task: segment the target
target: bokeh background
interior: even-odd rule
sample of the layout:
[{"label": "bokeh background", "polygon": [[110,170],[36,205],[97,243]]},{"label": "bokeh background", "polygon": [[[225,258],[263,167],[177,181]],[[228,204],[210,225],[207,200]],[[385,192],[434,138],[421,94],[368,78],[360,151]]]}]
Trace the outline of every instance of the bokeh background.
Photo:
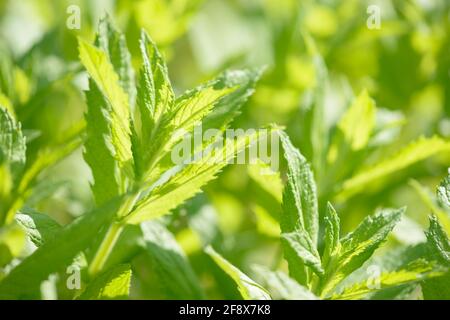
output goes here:
[{"label": "bokeh background", "polygon": [[[363,164],[375,163],[421,136],[439,136],[450,139],[450,2],[446,0],[309,0],[98,0],[94,1],[56,0],[0,0],[0,69],[2,76],[0,101],[11,104],[28,138],[30,153],[52,143],[66,130],[81,120],[86,110],[83,93],[86,86],[86,75],[78,61],[77,36],[93,41],[98,19],[107,12],[126,36],[136,69],[139,65],[138,37],[141,27],[148,31],[166,57],[172,82],[178,94],[209,79],[226,69],[267,66],[254,94],[232,126],[243,128],[259,128],[273,123],[285,127],[295,144],[307,158],[311,158],[311,138],[304,129],[311,92],[320,85],[324,88],[325,122],[330,133],[355,95],[366,89],[377,105],[377,129],[391,129],[371,145],[370,152],[354,163],[343,164],[347,179]],[[251,265],[257,263],[273,268],[285,268],[278,239],[279,233],[276,218],[280,209],[281,185],[260,176],[253,166],[235,165],[229,167],[198,196],[175,211],[166,221],[188,256],[211,298],[237,298],[238,294],[215,265],[202,252],[202,245],[210,243],[236,266],[252,275]],[[433,192],[450,165],[450,152],[439,154],[394,173],[343,199],[333,192],[333,185],[341,182],[344,177],[316,168],[321,205],[330,199],[338,209],[344,230],[349,231],[376,208],[408,206],[407,215],[390,238],[389,246],[410,245],[423,241],[429,210],[418,193],[418,181],[425,192]],[[56,166],[45,172],[43,192],[27,204],[65,224],[94,207],[89,184],[91,178],[80,149]],[[137,298],[167,298],[152,285],[154,280],[146,262],[142,260],[137,271],[141,279],[133,294]],[[305,32],[311,36],[326,64],[329,77],[327,83],[321,83],[303,38]],[[71,31],[66,25],[69,5],[78,5],[81,10],[81,29]],[[368,5],[378,5],[381,11],[381,28],[372,30],[367,27]]]}]

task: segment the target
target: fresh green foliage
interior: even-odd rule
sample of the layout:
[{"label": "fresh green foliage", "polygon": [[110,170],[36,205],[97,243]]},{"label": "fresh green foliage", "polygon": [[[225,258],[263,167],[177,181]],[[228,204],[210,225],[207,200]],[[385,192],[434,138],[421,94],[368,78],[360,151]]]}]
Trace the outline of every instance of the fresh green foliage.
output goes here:
[{"label": "fresh green foliage", "polygon": [[446,233],[435,217],[431,215],[430,220],[430,227],[427,233],[427,237],[439,257],[445,262],[450,263],[450,241]]},{"label": "fresh green foliage", "polygon": [[[449,84],[450,6],[447,1],[378,1],[383,9],[379,27],[368,10],[372,1],[232,1],[204,0],[76,1],[32,0],[19,4],[9,1],[0,2],[0,299],[305,299],[450,299],[450,175],[443,179],[450,164],[450,88]],[[245,157],[245,164],[228,165]],[[79,6],[81,15],[71,12]]]},{"label": "fresh green foliage", "polygon": [[[131,270],[108,271],[102,272],[104,265],[126,224],[137,224],[166,214],[194,195],[224,167],[233,157],[259,138],[259,133],[245,136],[236,141],[226,140],[222,149],[217,152],[208,152],[209,140],[198,150],[206,154],[201,160],[180,168],[166,181],[156,186],[152,186],[167,169],[167,157],[173,147],[183,137],[176,132],[193,130],[196,123],[213,113],[214,105],[224,106],[224,97],[228,97],[226,110],[236,110],[245,100],[252,85],[246,87],[244,81],[249,81],[243,72],[230,72],[175,99],[163,58],[146,33],[142,31],[141,44],[143,64],[140,85],[137,89],[138,118],[132,117],[133,89],[131,62],[122,34],[115,30],[107,17],[100,22],[96,46],[92,46],[83,40],[79,40],[80,59],[90,76],[89,90],[86,94],[88,109],[86,116],[86,129],[85,158],[92,170],[94,181],[92,188],[97,204],[104,206],[96,212],[86,215],[66,228],[47,235],[47,227],[39,216],[19,216],[19,220],[30,238],[39,248],[2,281],[0,291],[6,297],[23,296],[34,291],[43,279],[69,262],[80,252],[92,246],[89,242],[102,226],[110,225],[97,249],[89,264],[89,274],[94,278],[80,299],[125,297],[127,293],[121,289],[128,286]],[[180,250],[175,254],[161,246],[159,239],[166,231],[161,226],[158,232],[149,225],[143,225],[142,230],[146,254],[166,281],[169,295],[183,297],[191,291],[192,298],[201,298],[201,291],[196,285],[195,277],[188,264]],[[21,132],[14,125],[13,121],[5,112],[5,151],[8,156],[8,163],[15,165],[19,156],[13,157],[13,144],[18,138],[10,141],[6,140],[12,133]],[[229,115],[214,115],[213,120],[222,123],[223,129],[230,120]],[[180,276],[179,288],[172,286],[173,276]],[[84,234],[75,241],[64,241],[79,232]],[[174,271],[165,276],[162,272],[168,265]],[[43,258],[48,261],[47,266],[40,265]],[[179,270],[174,270],[174,263],[179,264]],[[29,285],[25,291],[23,285],[28,281]],[[170,235],[163,240],[170,240]]]},{"label": "fresh green foliage", "polygon": [[0,108],[0,147],[1,173],[3,180],[1,195],[0,216],[0,220],[1,224],[10,222],[12,217],[8,207],[8,204],[12,202],[11,196],[12,190],[17,187],[17,183],[24,168],[26,159],[26,143],[20,128],[20,124],[17,123],[6,109]]},{"label": "fresh green foliage", "polygon": [[35,212],[29,212],[25,213],[17,213],[15,219],[25,230],[29,239],[38,247],[42,245],[46,242],[51,241],[60,230],[61,226],[55,221],[47,215]]},{"label": "fresh green foliage", "polygon": [[[287,136],[282,132],[281,139],[288,168],[287,184],[285,188],[283,202],[283,211],[280,224],[282,231],[281,237],[284,242],[284,252],[289,265],[289,271],[293,278],[319,296],[323,298],[341,298],[362,297],[373,289],[366,284],[356,284],[352,287],[344,289],[341,293],[336,293],[336,289],[340,283],[361,267],[372,256],[374,252],[386,239],[388,235],[399,221],[405,209],[385,209],[365,218],[354,231],[341,238],[340,231],[340,221],[335,209],[328,203],[325,219],[324,247],[322,255],[319,254],[317,242],[313,241],[307,226],[303,221],[318,221],[317,208],[317,196],[315,192],[315,185],[311,169],[300,153],[292,144]],[[440,275],[428,262],[419,260],[400,270],[380,275],[380,289],[404,284],[428,277]],[[287,217],[299,217],[291,220],[292,229],[286,232],[286,223],[283,228],[283,220]],[[299,266],[303,266],[302,277],[297,277]],[[302,202],[302,194],[308,195],[307,200]]]},{"label": "fresh green foliage", "polygon": [[40,284],[44,280],[52,273],[58,271],[62,268],[67,268],[79,252],[88,247],[100,228],[105,225],[111,222],[119,207],[120,201],[117,199],[108,205],[86,215],[72,223],[57,233],[52,240],[39,247],[36,251],[10,272],[0,283],[0,297],[5,298],[16,298],[21,297],[25,298],[31,296],[36,289]]},{"label": "fresh green foliage", "polygon": [[148,221],[141,224],[141,229],[143,234],[144,246],[144,252],[141,258],[151,267],[151,272],[157,280],[158,285],[161,286],[166,298],[175,299],[199,299],[203,298],[203,294],[202,289],[199,285],[198,279],[184,253],[172,235],[161,223],[154,221]]},{"label": "fresh green foliage", "polygon": [[271,298],[268,292],[262,287],[251,279],[245,274],[237,268],[231,264],[219,254],[211,247],[207,247],[205,250],[206,252],[226,274],[235,282],[238,289],[241,295],[244,300],[267,300]]},{"label": "fresh green foliage", "polygon": [[272,271],[266,267],[260,266],[255,266],[256,277],[261,279],[262,284],[272,295],[274,299],[289,300],[315,300],[319,299],[306,288],[297,283],[296,281],[283,272],[279,271]]},{"label": "fresh green foliage", "polygon": [[377,290],[381,290],[389,288],[422,281],[422,280],[440,275],[440,273],[435,271],[433,267],[428,263],[421,260],[419,260],[406,266],[398,271],[382,273],[377,280],[376,286],[368,281],[363,281],[365,282],[355,284],[345,289],[337,295],[332,297],[334,299],[360,299],[369,293]]},{"label": "fresh green foliage", "polygon": [[131,272],[130,265],[118,265],[111,269],[100,275],[93,281],[92,281],[78,298],[81,300],[96,300],[103,299],[101,300],[123,299],[128,298],[131,278]]},{"label": "fresh green foliage", "polygon": [[361,190],[364,186],[377,179],[379,179],[402,169],[414,163],[427,158],[437,153],[450,150],[450,143],[438,137],[434,137],[430,138],[421,138],[401,150],[390,158],[382,161],[371,167],[362,169],[361,172],[350,179],[344,182],[342,189],[341,194],[346,195]]},{"label": "fresh green foliage", "polygon": [[441,204],[448,209],[450,209],[450,175],[444,179],[439,186],[437,192],[438,198]]}]

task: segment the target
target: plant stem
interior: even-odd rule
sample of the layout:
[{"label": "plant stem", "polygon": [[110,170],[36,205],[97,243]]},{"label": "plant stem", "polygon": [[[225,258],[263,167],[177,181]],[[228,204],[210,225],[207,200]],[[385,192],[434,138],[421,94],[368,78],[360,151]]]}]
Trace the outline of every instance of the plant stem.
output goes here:
[{"label": "plant stem", "polygon": [[123,230],[123,224],[115,222],[113,222],[110,226],[104,238],[93,259],[89,266],[89,275],[93,276],[97,275],[103,268],[105,263],[111,252],[118,238]]},{"label": "plant stem", "polygon": [[123,221],[123,218],[131,211],[139,197],[140,192],[135,192],[125,197],[124,201],[117,214],[117,218],[119,218],[119,220],[114,221],[110,226],[97,251],[94,257],[89,266],[88,271],[90,276],[94,276],[101,272],[109,256],[119,237],[122,232],[126,222]]}]

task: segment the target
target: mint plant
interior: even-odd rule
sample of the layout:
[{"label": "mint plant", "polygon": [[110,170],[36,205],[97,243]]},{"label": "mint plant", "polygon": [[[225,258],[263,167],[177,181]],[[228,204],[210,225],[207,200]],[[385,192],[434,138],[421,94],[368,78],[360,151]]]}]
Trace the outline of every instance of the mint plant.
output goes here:
[{"label": "mint plant", "polygon": [[450,296],[450,289],[449,285],[450,273],[448,269],[450,266],[450,242],[449,238],[450,230],[450,204],[449,200],[450,190],[450,174],[441,182],[437,189],[436,196],[428,195],[423,187],[416,182],[414,185],[432,213],[429,218],[429,228],[426,233],[428,243],[427,244],[428,259],[436,261],[447,270],[443,275],[437,278],[426,281],[422,285],[424,297],[428,299],[448,299]]},{"label": "mint plant", "polygon": [[[354,231],[344,236],[341,236],[339,216],[330,202],[327,206],[324,221],[323,248],[319,248],[319,211],[317,191],[311,166],[299,151],[294,147],[286,134],[281,132],[280,137],[284,151],[284,156],[287,162],[287,181],[283,193],[282,212],[280,217],[281,239],[284,255],[289,267],[289,276],[281,271],[272,271],[264,267],[256,266],[255,271],[261,281],[262,286],[258,284],[252,287],[265,288],[277,298],[286,299],[361,299],[382,290],[409,285],[443,275],[448,266],[438,265],[425,254],[416,258],[406,259],[394,270],[382,271],[382,266],[374,265],[380,271],[374,284],[370,274],[359,275],[356,282],[349,281],[360,268],[367,267],[365,263],[369,261],[373,254],[386,240],[389,234],[399,221],[405,209],[383,209],[365,218]],[[448,244],[432,218],[432,230],[429,234],[436,246],[445,255],[445,246]],[[242,286],[242,280],[232,276],[238,287]],[[228,267],[222,261],[217,262],[228,273]],[[445,188],[441,187],[439,192],[446,195]],[[439,233],[438,239],[433,235]],[[217,260],[216,253],[212,257]],[[249,297],[243,293],[243,298]],[[348,284],[342,286],[347,280]]]},{"label": "mint plant", "polygon": [[[344,237],[341,236],[338,216],[332,205],[328,203],[325,216],[324,247],[322,253],[319,253],[318,242],[318,225],[319,221],[316,189],[312,172],[309,165],[299,151],[293,147],[286,135],[281,136],[286,158],[288,165],[288,184],[283,194],[283,211],[280,224],[282,233],[283,248],[288,262],[290,275],[300,284],[306,287],[321,298],[359,298],[373,289],[363,283],[355,285],[340,292],[336,290],[340,283],[363,265],[372,255],[377,248],[382,244],[401,217],[405,209],[384,209],[373,215],[367,217],[355,230]],[[433,267],[423,260],[418,260],[401,269],[394,272],[381,275],[378,289],[399,285],[433,275]]]},{"label": "mint plant", "polygon": [[[116,288],[128,288],[123,282],[129,282],[130,266],[121,264],[113,265],[106,271],[104,267],[109,258],[113,259],[125,252],[114,253],[114,248],[125,229],[138,233],[146,244],[143,249],[138,240],[131,245],[148,251],[148,255],[164,266],[168,263],[166,258],[160,260],[165,255],[180,265],[180,272],[188,278],[195,278],[190,271],[184,256],[179,249],[169,254],[159,248],[161,244],[153,239],[157,233],[164,234],[164,228],[155,229],[154,224],[146,226],[145,222],[162,216],[196,194],[208,182],[237,154],[259,138],[259,132],[227,141],[217,152],[208,152],[216,139],[205,141],[194,149],[187,159],[201,151],[204,157],[176,166],[170,159],[171,150],[183,137],[179,132],[191,132],[200,121],[206,128],[218,128],[223,132],[252,91],[260,72],[251,70],[226,72],[218,78],[176,97],[169,79],[167,68],[162,56],[148,35],[143,30],[140,41],[142,64],[136,88],[134,84],[134,73],[123,35],[113,28],[109,18],[100,21],[99,31],[94,46],[81,39],[79,43],[80,59],[89,74],[89,91],[85,92],[87,101],[85,150],[84,156],[92,171],[93,179],[92,189],[98,208],[57,232],[52,240],[34,239],[41,245],[38,249],[10,272],[0,284],[0,295],[6,297],[31,294],[48,275],[63,267],[67,267],[78,254],[86,249],[88,254],[82,254],[77,260],[88,262],[88,285],[79,298],[121,297],[125,293]],[[43,232],[49,226],[36,222],[34,227]],[[99,230],[102,237],[98,245],[94,240]],[[202,295],[196,288],[193,292],[196,298]],[[131,225],[140,225],[137,231]],[[77,265],[82,268],[86,262]]]},{"label": "mint plant", "polygon": [[[50,44],[57,39],[56,33],[50,32],[21,56],[14,56],[1,46],[0,79],[0,299],[118,299],[148,298],[169,299],[241,298],[246,300],[289,299],[435,299],[449,297],[450,214],[449,176],[443,180],[434,196],[416,180],[411,182],[431,214],[429,227],[420,241],[405,246],[394,229],[401,224],[407,208],[371,210],[378,204],[390,206],[391,176],[407,177],[403,170],[435,155],[447,167],[449,140],[436,134],[418,138],[417,134],[398,135],[406,120],[401,113],[378,108],[366,90],[354,96],[351,90],[338,93],[347,108],[330,121],[328,116],[329,90],[335,75],[330,73],[311,36],[305,31],[302,36],[307,55],[313,66],[314,81],[307,76],[296,82],[294,77],[308,65],[288,48],[277,48],[269,76],[258,89],[263,93],[248,106],[291,104],[298,117],[283,130],[275,125],[238,136],[228,137],[228,129],[243,124],[247,128],[253,126],[252,115],[245,114],[234,122],[242,107],[253,94],[262,69],[230,70],[181,94],[178,85],[200,77],[196,73],[186,82],[178,67],[189,60],[179,59],[173,41],[181,37],[193,13],[202,1],[179,5],[162,1],[138,3],[120,5],[127,36],[115,28],[109,17],[101,19],[94,42],[84,40],[80,35],[89,33],[90,26],[78,35],[77,54],[57,52]],[[50,168],[70,155],[83,164],[91,175],[91,180],[74,170],[88,186],[80,188],[93,197],[72,211],[68,209],[72,193],[62,194]],[[266,132],[278,134],[283,152],[281,169],[274,173],[262,157],[248,166],[224,167],[268,136]],[[277,44],[293,40],[299,13],[277,15],[273,38]],[[143,30],[139,33],[137,26],[152,29],[145,10],[158,7],[167,14],[155,17],[171,28],[149,31],[158,44]],[[199,126],[204,131],[213,129],[214,134],[192,141],[184,138],[195,137]],[[48,70],[42,61],[55,59],[64,66],[56,70]],[[75,106],[79,113],[69,114],[70,121],[59,114],[61,104],[65,111]],[[173,67],[170,76],[166,57],[172,57]],[[347,234],[343,232],[360,219],[359,225]],[[83,98],[87,107],[83,116],[79,107]],[[260,260],[250,269],[246,263],[254,258]],[[285,119],[287,108],[276,112]],[[179,152],[187,140],[190,147]],[[268,118],[261,107],[261,119]],[[173,17],[182,18],[174,24]]]},{"label": "mint plant", "polygon": [[15,220],[17,211],[21,210],[27,204],[31,197],[40,197],[40,194],[46,192],[41,187],[43,182],[41,176],[45,170],[55,164],[81,145],[82,141],[79,136],[80,128],[75,128],[60,138],[60,140],[51,145],[44,146],[37,154],[33,161],[27,161],[26,150],[26,138],[22,132],[20,124],[8,110],[0,107],[0,174],[2,181],[0,196],[0,232],[2,241],[5,245],[1,247],[0,254],[0,266],[3,267],[9,263],[14,258],[18,257],[25,247],[25,232],[20,228]]},{"label": "mint plant", "polygon": [[[108,20],[103,20],[100,25],[100,32],[96,40],[97,46],[92,46],[83,40],[79,41],[80,59],[90,76],[89,89],[87,96],[88,112],[86,116],[87,126],[87,138],[85,146],[85,158],[92,170],[94,181],[92,188],[98,205],[123,194],[125,198],[89,267],[93,275],[101,270],[118,236],[126,224],[137,224],[147,220],[158,218],[199,192],[201,187],[211,180],[230,159],[215,162],[215,158],[225,153],[231,158],[258,136],[244,137],[235,144],[226,140],[224,149],[216,154],[211,154],[198,161],[182,167],[164,183],[156,184],[163,174],[174,165],[170,160],[170,151],[183,137],[178,132],[191,132],[199,121],[203,121],[208,127],[208,121],[213,122],[220,128],[225,128],[250,91],[258,73],[247,71],[228,72],[221,77],[176,97],[172,88],[165,63],[156,46],[145,32],[141,34],[140,45],[142,57],[142,65],[136,89],[132,83],[133,73],[129,54],[126,48],[124,37],[112,27]],[[132,116],[133,91],[137,91],[136,106],[137,117]],[[211,141],[207,141],[195,153],[207,149]]]}]

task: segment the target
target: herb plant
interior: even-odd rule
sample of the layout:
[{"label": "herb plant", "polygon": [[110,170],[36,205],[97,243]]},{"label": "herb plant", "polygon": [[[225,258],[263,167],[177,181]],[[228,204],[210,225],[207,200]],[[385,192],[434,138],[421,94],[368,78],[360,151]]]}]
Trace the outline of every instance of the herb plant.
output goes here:
[{"label": "herb plant", "polygon": [[[450,165],[448,59],[450,7],[443,0],[426,6],[415,2],[392,2],[379,30],[371,30],[366,22],[367,1],[265,1],[248,4],[241,1],[173,0],[109,1],[108,16],[98,3],[42,0],[22,5],[38,17],[37,38],[25,34],[31,30],[19,9],[8,3],[0,5],[0,251],[0,299],[240,299],[249,300],[450,299],[450,175],[440,181]],[[69,20],[62,14],[50,18],[49,11],[70,14]],[[270,148],[272,152],[255,152],[255,146]]]}]

